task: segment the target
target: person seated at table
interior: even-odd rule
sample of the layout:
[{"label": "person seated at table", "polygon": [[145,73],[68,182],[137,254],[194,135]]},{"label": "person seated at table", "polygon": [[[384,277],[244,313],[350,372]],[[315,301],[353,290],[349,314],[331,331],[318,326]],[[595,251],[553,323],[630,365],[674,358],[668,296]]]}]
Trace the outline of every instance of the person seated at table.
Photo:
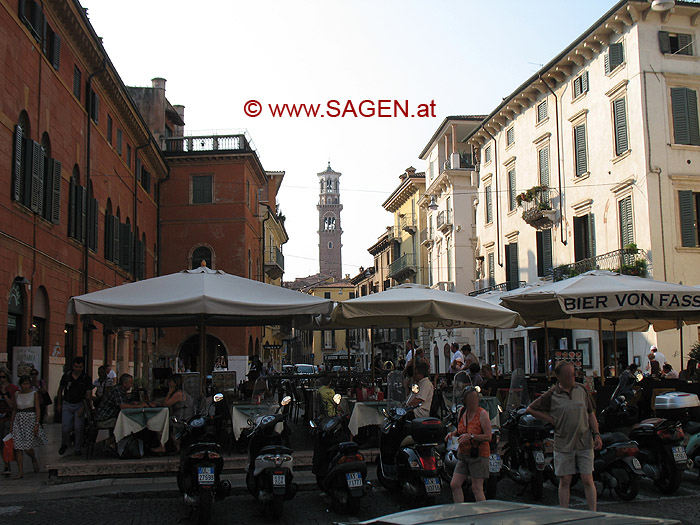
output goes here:
[{"label": "person seated at table", "polygon": [[481,368],[481,375],[483,379],[483,383],[481,386],[483,396],[497,396],[498,385],[497,381],[494,377],[493,373],[490,366],[485,363]]},{"label": "person seated at table", "polygon": [[669,364],[668,362],[663,364],[662,371],[662,375],[661,373],[662,378],[667,379],[676,379],[680,378],[678,372],[673,369],[670,363]]},{"label": "person seated at table", "polygon": [[469,366],[467,370],[467,374],[471,382],[472,386],[477,386],[481,388],[483,382],[483,378],[480,373],[481,369],[480,365],[478,363],[472,362]]},{"label": "person seated at table", "polygon": [[337,407],[333,399],[336,393],[330,385],[330,377],[324,376],[319,379],[321,385],[318,389],[318,394],[321,396],[323,415],[330,417],[337,415]]},{"label": "person seated at table", "polygon": [[91,397],[94,407],[97,407],[104,396],[110,389],[114,387],[114,382],[112,378],[108,376],[107,371],[105,366],[100,366],[98,369],[98,378],[94,380],[93,385],[95,392]]},{"label": "person seated at table", "polygon": [[653,352],[650,352],[648,355],[649,362],[646,369],[650,370],[650,375],[655,378],[659,378],[661,373],[661,368],[659,362],[657,361]]},{"label": "person seated at table", "polygon": [[179,374],[173,374],[169,380],[169,390],[163,402],[163,406],[168,407],[171,417],[177,417],[179,420],[186,416],[183,414],[185,407],[185,393],[183,390],[183,377]]},{"label": "person seated at table", "polygon": [[[129,374],[122,374],[119,379],[118,385],[107,392],[101,401],[97,409],[96,418],[99,427],[106,428],[113,428],[116,424],[117,417],[122,409],[155,407],[155,403],[135,402],[129,402],[128,393],[133,386],[133,377]],[[153,453],[164,453],[165,449],[160,442],[157,433],[148,429],[144,429],[135,434],[140,440],[141,438]]]},{"label": "person seated at table", "polygon": [[697,380],[699,379],[698,375],[698,371],[697,360],[693,359],[689,359],[687,365],[686,369],[681,371],[679,374],[679,379],[690,381]]},{"label": "person seated at table", "polygon": [[[434,389],[433,385],[429,377],[429,369],[426,361],[420,361],[416,363],[415,372],[415,378],[420,391],[416,394],[412,392],[407,402],[407,406],[415,407],[414,414],[416,418],[428,417],[430,413]],[[412,374],[413,370],[410,364],[407,368]]]}]

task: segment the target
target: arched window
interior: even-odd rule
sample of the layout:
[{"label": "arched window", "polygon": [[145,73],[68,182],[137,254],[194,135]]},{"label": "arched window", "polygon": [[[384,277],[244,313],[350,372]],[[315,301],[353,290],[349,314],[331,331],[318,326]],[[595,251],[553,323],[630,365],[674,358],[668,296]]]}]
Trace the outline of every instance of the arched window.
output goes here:
[{"label": "arched window", "polygon": [[333,244],[330,240],[328,243],[328,249],[332,249],[333,248]]},{"label": "arched window", "polygon": [[212,268],[212,251],[208,247],[202,246],[198,246],[192,253],[192,268],[195,269],[200,267],[203,260],[208,268]]},{"label": "arched window", "polygon": [[14,132],[12,175],[12,199],[28,207],[30,206],[31,174],[31,162],[27,163],[28,157],[28,149],[32,147],[31,137],[30,122],[27,112],[23,110],[20,114]]},{"label": "arched window", "polygon": [[113,213],[112,203],[110,198],[108,198],[105,210],[105,226],[104,233],[105,231],[104,246],[104,256],[106,260],[115,262],[115,252],[114,248],[115,242],[115,232],[114,234],[115,217]]}]

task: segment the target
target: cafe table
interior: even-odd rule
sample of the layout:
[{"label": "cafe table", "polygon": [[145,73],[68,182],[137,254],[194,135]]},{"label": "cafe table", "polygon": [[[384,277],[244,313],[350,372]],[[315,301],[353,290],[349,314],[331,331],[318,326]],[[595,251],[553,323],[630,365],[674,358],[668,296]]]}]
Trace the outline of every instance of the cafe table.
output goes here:
[{"label": "cafe table", "polygon": [[388,406],[387,401],[366,401],[362,402],[355,402],[349,422],[348,427],[352,435],[357,435],[360,428],[367,426],[377,426],[382,424],[384,420],[383,409]]},{"label": "cafe table", "polygon": [[121,409],[115,425],[114,435],[117,442],[132,434],[147,428],[156,432],[159,434],[161,444],[165,445],[169,438],[169,411],[168,407],[146,407],[144,408],[129,408]]}]

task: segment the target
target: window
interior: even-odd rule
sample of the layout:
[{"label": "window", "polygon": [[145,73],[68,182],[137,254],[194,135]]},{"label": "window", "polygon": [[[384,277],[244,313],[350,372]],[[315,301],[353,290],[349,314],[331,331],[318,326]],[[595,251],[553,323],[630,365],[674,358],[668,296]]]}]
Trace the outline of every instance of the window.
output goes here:
[{"label": "window", "polygon": [[698,247],[700,236],[698,230],[698,226],[700,222],[698,219],[698,214],[700,211],[700,193],[687,190],[678,191],[679,201],[679,210],[681,230],[681,245],[684,247]]},{"label": "window", "polygon": [[61,174],[62,166],[60,161],[51,158],[51,148],[48,134],[45,132],[42,138],[43,160],[44,164],[43,171],[42,191],[39,197],[42,200],[40,213],[43,218],[55,224],[59,224],[60,214]]},{"label": "window", "polygon": [[[23,110],[20,115],[18,123],[15,127],[14,131],[13,150],[12,177],[12,199],[27,206],[27,198],[31,190],[31,157],[28,152],[31,142],[29,138],[30,132],[28,114]],[[29,180],[27,180],[27,173],[29,173]]]},{"label": "window", "polygon": [[623,97],[613,101],[612,105],[613,113],[614,135],[615,141],[615,155],[620,156],[629,150],[629,146],[627,126],[626,115],[626,99]]},{"label": "window", "polygon": [[354,292],[349,292],[349,299],[354,299],[356,297],[356,293]]},{"label": "window", "polygon": [[132,232],[128,216],[125,223],[118,223],[119,235],[119,241],[118,245],[119,249],[119,266],[127,272],[133,274],[134,239],[134,233]]},{"label": "window", "polygon": [[550,182],[549,169],[549,147],[548,145],[538,150],[538,160],[539,182],[540,186],[549,187]]},{"label": "window", "polygon": [[333,244],[330,240],[328,243],[328,249],[332,249],[333,248]]},{"label": "window", "polygon": [[77,66],[74,66],[73,89],[73,93],[75,97],[79,100],[81,99],[81,75],[82,77],[81,71]]},{"label": "window", "polygon": [[96,253],[98,244],[98,227],[99,211],[98,202],[94,195],[91,181],[87,193],[87,206],[86,229],[86,237],[88,248]]},{"label": "window", "polygon": [[127,143],[127,148],[126,163],[128,168],[130,169],[131,167],[131,162],[132,150],[130,145],[128,144]]},{"label": "window", "polygon": [[122,130],[118,128],[116,134],[116,145],[117,153],[122,156],[122,149],[123,135]]},{"label": "window", "polygon": [[36,2],[32,0],[18,0],[18,12],[20,20],[24,23],[33,35],[37,42],[41,42],[43,33],[44,16],[40,5]]},{"label": "window", "polygon": [[192,177],[192,203],[197,204],[212,203],[212,175],[197,175]]},{"label": "window", "polygon": [[91,118],[96,125],[99,120],[99,96],[92,89],[89,80],[86,84],[86,108]]},{"label": "window", "polygon": [[492,154],[491,145],[490,145],[486,147],[484,154],[485,163],[486,163],[490,162],[492,158]]},{"label": "window", "polygon": [[632,206],[632,197],[629,196],[619,201],[620,240],[622,248],[634,243],[633,211]]},{"label": "window", "polygon": [[434,177],[434,162],[430,162],[429,165],[429,181],[432,181]]},{"label": "window", "polygon": [[585,93],[589,91],[588,72],[584,72],[573,80],[573,98],[575,99]]},{"label": "window", "polygon": [[508,171],[508,191],[509,207],[509,211],[515,210],[517,206],[516,193],[516,178],[515,169],[513,168]]},{"label": "window", "polygon": [[491,287],[495,286],[495,259],[494,252],[490,252],[487,257],[488,261],[488,286]]},{"label": "window", "polygon": [[700,133],[698,122],[697,92],[693,89],[685,88],[671,88],[672,115],[673,119],[674,135],[674,143],[686,145],[700,145]]},{"label": "window", "polygon": [[518,249],[518,244],[516,243],[505,244],[506,265],[507,289],[513,289],[519,287],[519,272]]},{"label": "window", "polygon": [[68,236],[76,240],[81,243],[85,243],[87,224],[87,193],[86,188],[80,185],[80,175],[78,166],[74,165],[72,174],[69,184],[69,202],[68,225]]},{"label": "window", "polygon": [[250,205],[250,184],[248,180],[246,180],[246,192],[245,196],[246,204],[249,208]]},{"label": "window", "polygon": [[151,173],[141,166],[141,172],[140,183],[144,190],[148,193],[150,193],[150,189],[151,177]]},{"label": "window", "polygon": [[112,145],[112,133],[113,123],[112,119],[110,115],[108,115],[107,118],[107,140],[110,145]]},{"label": "window", "polygon": [[544,277],[552,274],[553,268],[552,245],[552,229],[547,229],[536,232],[537,254],[537,272],[538,277]]},{"label": "window", "polygon": [[331,299],[331,292],[324,292],[324,298],[327,299]]},{"label": "window", "polygon": [[573,221],[574,231],[574,249],[575,261],[579,261],[590,258],[595,256],[595,237],[594,216],[590,213],[586,215],[575,217]]},{"label": "window", "polygon": [[111,200],[108,197],[105,212],[105,223],[104,256],[106,260],[114,262],[118,264],[119,260],[119,252],[118,248],[119,244],[119,218],[113,215]]},{"label": "window", "polygon": [[60,35],[54,32],[48,23],[44,22],[43,30],[44,32],[44,36],[42,44],[42,51],[52,65],[55,70],[59,70],[60,62],[60,57],[61,39]]},{"label": "window", "polygon": [[608,51],[605,55],[604,61],[605,65],[605,71],[606,75],[611,73],[619,66],[624,63],[624,50],[622,42],[618,42],[609,45]]},{"label": "window", "polygon": [[485,186],[485,193],[486,223],[489,224],[493,222],[493,217],[492,194],[492,189],[491,185]]},{"label": "window", "polygon": [[586,131],[586,124],[584,123],[574,127],[575,164],[575,173],[577,177],[584,175],[588,172],[587,163]]},{"label": "window", "polygon": [[660,52],[664,54],[682,55],[693,56],[692,47],[692,34],[672,33],[665,31],[658,31]]},{"label": "window", "polygon": [[200,246],[195,249],[192,253],[192,269],[198,269],[202,264],[202,260],[208,268],[213,269],[212,264],[212,253],[210,249],[204,246]]},{"label": "window", "polygon": [[509,146],[513,145],[515,140],[514,137],[514,126],[512,126],[507,129],[506,134],[506,139],[507,146]]},{"label": "window", "polygon": [[547,101],[545,98],[537,107],[537,123],[539,123],[545,120],[548,116],[548,110]]}]

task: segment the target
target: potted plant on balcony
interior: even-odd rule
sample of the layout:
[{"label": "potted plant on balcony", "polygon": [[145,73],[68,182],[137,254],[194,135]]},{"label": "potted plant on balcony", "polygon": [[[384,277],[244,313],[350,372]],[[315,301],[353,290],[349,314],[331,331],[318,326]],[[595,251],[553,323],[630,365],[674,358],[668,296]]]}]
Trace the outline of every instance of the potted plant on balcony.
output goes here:
[{"label": "potted plant on balcony", "polygon": [[647,273],[647,261],[641,258],[637,258],[635,261],[629,264],[623,264],[619,270],[618,269],[618,273],[635,276],[646,277]]},{"label": "potted plant on balcony", "polygon": [[623,253],[627,255],[635,255],[639,252],[637,245],[634,243],[629,243],[623,247]]}]

